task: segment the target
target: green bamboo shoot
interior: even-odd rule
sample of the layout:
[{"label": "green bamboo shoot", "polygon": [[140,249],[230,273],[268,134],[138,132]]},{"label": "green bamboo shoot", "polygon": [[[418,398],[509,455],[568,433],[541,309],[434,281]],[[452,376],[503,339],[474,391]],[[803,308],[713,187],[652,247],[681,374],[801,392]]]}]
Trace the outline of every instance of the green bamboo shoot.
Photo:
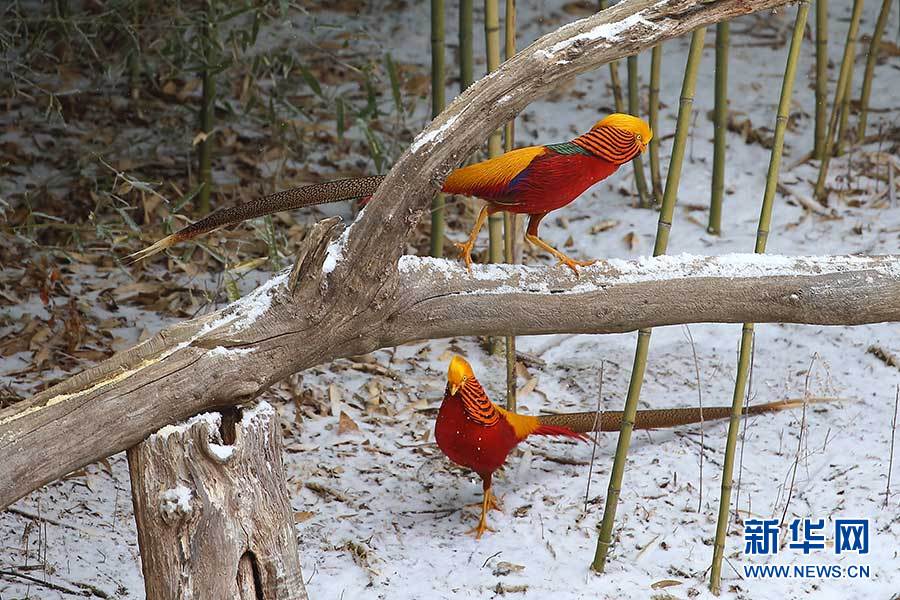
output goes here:
[{"label": "green bamboo shoot", "polygon": [[818,160],[822,160],[824,156],[825,138],[827,122],[828,56],[828,0],[816,0],[816,47],[815,114],[814,146],[813,157]]},{"label": "green bamboo shoot", "polygon": [[[627,57],[628,90],[629,88],[628,109],[630,114],[634,116],[640,116],[640,103],[638,73],[638,59],[637,55]],[[642,159],[642,154],[638,154],[632,161],[635,179],[635,183],[638,195],[638,208],[650,208],[652,205],[645,176]]]},{"label": "green bamboo shoot", "polygon": [[714,107],[714,148],[711,199],[707,231],[712,235],[721,235],[722,206],[724,194],[727,124],[728,116],[728,103],[727,86],[730,24],[726,21],[718,24],[716,30],[715,94]]},{"label": "green bamboo shoot", "polygon": [[[610,82],[614,99],[615,112],[622,113],[625,111],[625,107],[623,91],[618,70],[618,61],[613,61],[609,63],[610,77]],[[608,4],[608,0],[599,0],[599,8],[601,11],[607,8]]]},{"label": "green bamboo shoot", "polygon": [[[754,323],[745,323],[742,332],[738,368],[733,395],[732,410],[728,431],[721,483],[721,492],[710,580],[710,589],[715,594],[719,593],[721,586],[721,571],[729,514],[734,462],[738,430],[743,409],[743,400],[750,369],[750,360],[754,331]],[[784,74],[766,183],[759,220],[755,248],[755,253],[764,253],[771,225],[771,220],[781,161],[784,141],[799,56],[809,8],[809,1],[802,0],[798,7],[791,42]]]},{"label": "green bamboo shoot", "polygon": [[[444,55],[445,47],[444,24],[444,0],[431,0],[431,45],[432,97],[432,118],[436,117],[445,108],[445,82]],[[437,193],[432,201],[431,224],[431,240],[430,247],[431,255],[435,257],[442,257],[443,253],[445,226],[445,197],[443,193]]]},{"label": "green bamboo shoot", "polygon": [[662,46],[660,43],[651,50],[651,67],[649,97],[649,122],[653,135],[649,147],[649,158],[653,197],[655,205],[659,205],[663,194],[659,156],[661,131],[659,131],[660,125],[659,119],[660,89],[660,76],[662,53]]},{"label": "green bamboo shoot", "polygon": [[[487,63],[487,72],[489,73],[497,69],[500,63],[499,16],[498,0],[485,0],[485,28]],[[489,238],[489,262],[496,263],[503,262],[504,249],[503,244],[503,218],[501,214],[495,213],[488,218]],[[491,133],[488,142],[488,154],[491,159],[502,154],[502,144],[501,131],[498,129]]]},{"label": "green bamboo shoot", "polygon": [[[505,355],[506,365],[506,409],[515,412],[517,407],[516,392],[517,383],[516,376],[516,340],[514,336],[507,336],[505,340],[506,351]],[[515,250],[518,227],[518,219],[515,213],[504,212],[504,241],[505,261],[510,264],[515,263]],[[516,53],[516,17],[515,0],[506,0],[505,29],[505,53],[507,61]],[[505,126],[504,148],[507,153],[514,148],[514,128],[515,120],[511,119]]]},{"label": "green bamboo shoot", "polygon": [[824,141],[823,152],[814,193],[815,198],[822,203],[825,198],[825,186],[830,158],[833,152],[833,141],[839,118],[844,95],[849,89],[849,79],[851,63],[855,54],[855,40],[857,36],[863,4],[863,0],[854,0],[846,41],[833,103],[832,111]]},{"label": "green bamboo shoot", "polygon": [[892,0],[883,0],[881,8],[869,46],[863,80],[860,102],[860,112],[857,133],[857,140],[861,142],[865,137],[872,80],[875,66],[877,62],[879,53],[881,40],[888,21]]},{"label": "green bamboo shoot", "polygon": [[[623,414],[613,467],[611,473],[601,526],[592,567],[595,572],[603,572],[612,540],[612,531],[638,402],[645,372],[651,334],[651,329],[643,329],[639,331],[632,373]],[[705,38],[705,27],[700,27],[693,32],[682,88],[673,146],[658,224],[654,257],[666,252],[675,207],[688,134],[692,117],[694,91]]]},{"label": "green bamboo shoot", "polygon": [[459,44],[460,88],[460,93],[472,84],[474,75],[473,74],[473,8],[474,0],[460,0],[459,17],[459,30],[458,34]]}]

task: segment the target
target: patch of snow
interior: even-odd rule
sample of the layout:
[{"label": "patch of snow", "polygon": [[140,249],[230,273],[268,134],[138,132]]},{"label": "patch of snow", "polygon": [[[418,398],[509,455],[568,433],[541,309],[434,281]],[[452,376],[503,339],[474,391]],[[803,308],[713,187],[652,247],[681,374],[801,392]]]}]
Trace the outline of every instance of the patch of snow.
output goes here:
[{"label": "patch of snow", "polygon": [[344,229],[340,237],[330,243],[326,251],[326,255],[322,267],[323,274],[327,275],[334,271],[337,265],[343,258],[343,250],[349,237],[349,233],[351,229],[352,225]]},{"label": "patch of snow", "polygon": [[263,422],[268,421],[275,415],[275,411],[271,404],[263,400],[252,408],[243,410],[241,422],[242,428],[246,429],[250,427],[254,427],[259,425]]},{"label": "patch of snow", "polygon": [[601,24],[586,32],[571,37],[556,43],[548,50],[537,50],[534,55],[545,58],[552,58],[558,53],[579,42],[591,42],[597,40],[605,40],[611,44],[616,41],[622,32],[638,24],[644,24],[654,29],[658,27],[643,16],[644,10],[637,13],[619,21]]},{"label": "patch of snow", "polygon": [[469,277],[477,281],[491,281],[503,284],[489,289],[477,289],[469,293],[477,294],[526,293],[550,293],[552,280],[562,284],[567,276],[575,284],[557,293],[584,293],[596,291],[611,285],[698,278],[739,278],[785,276],[806,276],[862,270],[869,270],[890,277],[900,277],[900,260],[888,260],[878,257],[854,256],[789,256],[746,253],[732,253],[715,256],[708,256],[683,253],[677,255],[645,256],[633,260],[611,259],[581,268],[579,277],[558,267],[549,280],[547,267],[502,264],[474,265],[470,275],[461,261],[411,256],[401,256],[398,266],[401,273],[428,273],[445,279]]},{"label": "patch of snow", "polygon": [[253,348],[240,348],[236,347],[232,348],[227,348],[223,346],[216,346],[206,354],[211,357],[220,356],[227,358],[235,359],[239,357],[248,355],[253,353]]},{"label": "patch of snow", "polygon": [[160,438],[164,440],[174,434],[181,434],[185,433],[195,425],[202,423],[206,423],[210,431],[218,431],[221,425],[221,414],[217,412],[208,412],[196,415],[185,421],[180,423],[165,426],[149,437],[152,438]]},{"label": "patch of snow", "polygon": [[208,447],[211,453],[221,460],[224,461],[228,460],[233,454],[235,449],[233,445],[225,445],[214,443],[209,443]]},{"label": "patch of snow", "polygon": [[160,506],[160,511],[164,514],[172,516],[177,514],[186,515],[192,512],[191,502],[193,495],[192,491],[186,486],[180,484],[175,487],[165,490],[159,494]]},{"label": "patch of snow", "polygon": [[435,130],[431,131],[423,131],[415,138],[409,149],[410,153],[415,153],[426,144],[440,142],[445,132],[455,123],[459,116],[458,114],[449,117],[445,123]]}]

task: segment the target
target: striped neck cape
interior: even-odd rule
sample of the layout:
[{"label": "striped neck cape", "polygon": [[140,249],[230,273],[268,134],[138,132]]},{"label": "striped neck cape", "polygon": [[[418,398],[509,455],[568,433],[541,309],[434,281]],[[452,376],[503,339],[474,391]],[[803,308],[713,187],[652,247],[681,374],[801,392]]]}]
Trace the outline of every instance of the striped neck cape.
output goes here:
[{"label": "striped neck cape", "polygon": [[626,163],[630,161],[641,152],[641,147],[636,136],[633,132],[610,126],[599,126],[572,140],[571,144],[575,145],[591,154],[617,165]]}]

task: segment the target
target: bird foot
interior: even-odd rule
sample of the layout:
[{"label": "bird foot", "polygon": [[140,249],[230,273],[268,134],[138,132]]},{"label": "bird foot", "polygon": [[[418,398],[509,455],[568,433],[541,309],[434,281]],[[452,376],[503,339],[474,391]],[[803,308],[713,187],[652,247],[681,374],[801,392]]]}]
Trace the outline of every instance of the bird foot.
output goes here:
[{"label": "bird foot", "polygon": [[571,269],[577,277],[579,274],[578,267],[586,267],[595,264],[597,259],[584,261],[573,259],[567,256],[558,257],[558,265],[563,265]]},{"label": "bird foot", "polygon": [[486,519],[482,518],[477,526],[471,529],[466,532],[468,534],[474,534],[476,539],[480,539],[485,531],[496,532],[497,530],[487,525]]},{"label": "bird foot", "polygon": [[455,247],[460,250],[461,256],[466,266],[468,272],[471,273],[471,269],[472,261],[471,254],[474,247],[474,243],[470,242],[454,242]]}]

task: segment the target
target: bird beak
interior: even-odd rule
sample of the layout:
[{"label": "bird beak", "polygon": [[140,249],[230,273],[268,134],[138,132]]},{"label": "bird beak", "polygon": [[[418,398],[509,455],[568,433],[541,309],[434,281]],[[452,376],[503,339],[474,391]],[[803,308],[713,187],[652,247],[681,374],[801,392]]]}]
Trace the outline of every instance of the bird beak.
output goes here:
[{"label": "bird beak", "polygon": [[450,387],[450,392],[451,396],[452,396],[456,395],[460,388],[459,384],[455,384],[451,383],[449,387]]}]

